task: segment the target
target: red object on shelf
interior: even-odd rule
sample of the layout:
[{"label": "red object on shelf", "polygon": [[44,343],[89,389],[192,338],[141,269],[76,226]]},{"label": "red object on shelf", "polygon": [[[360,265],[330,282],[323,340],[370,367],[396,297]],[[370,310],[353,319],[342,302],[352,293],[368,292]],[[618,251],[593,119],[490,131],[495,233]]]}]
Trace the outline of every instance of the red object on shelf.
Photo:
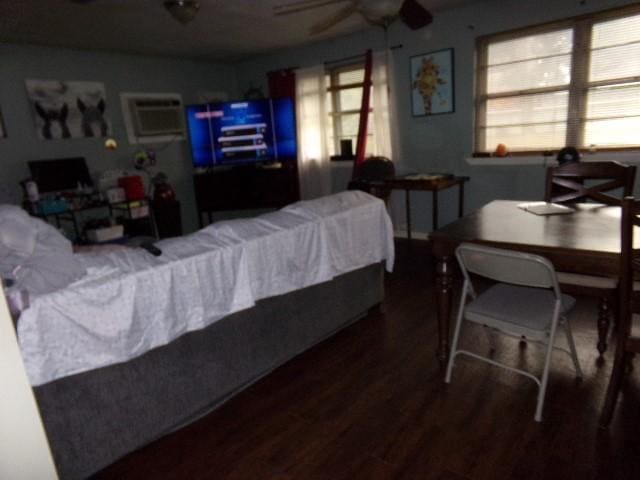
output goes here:
[{"label": "red object on shelf", "polygon": [[145,198],[145,194],[144,185],[141,177],[136,175],[132,176],[120,177],[117,184],[125,190],[125,194],[127,201],[141,200]]}]

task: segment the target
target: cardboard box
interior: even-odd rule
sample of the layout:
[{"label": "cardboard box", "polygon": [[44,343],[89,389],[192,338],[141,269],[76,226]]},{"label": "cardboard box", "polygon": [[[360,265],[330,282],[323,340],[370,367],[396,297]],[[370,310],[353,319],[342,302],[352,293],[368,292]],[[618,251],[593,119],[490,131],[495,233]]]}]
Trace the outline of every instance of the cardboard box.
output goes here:
[{"label": "cardboard box", "polygon": [[113,226],[96,229],[87,230],[86,232],[88,240],[93,243],[100,243],[117,239],[122,238],[124,231],[123,225],[115,225]]}]

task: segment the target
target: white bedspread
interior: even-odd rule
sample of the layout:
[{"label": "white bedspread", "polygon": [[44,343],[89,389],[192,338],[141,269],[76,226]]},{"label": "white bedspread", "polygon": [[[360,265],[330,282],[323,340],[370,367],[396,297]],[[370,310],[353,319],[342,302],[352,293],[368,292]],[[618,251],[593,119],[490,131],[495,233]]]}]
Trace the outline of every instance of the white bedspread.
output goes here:
[{"label": "white bedspread", "polygon": [[157,242],[164,254],[156,258],[142,249],[122,249],[104,253],[77,254],[89,272],[86,276],[62,290],[33,298],[30,307],[23,312],[18,323],[18,335],[26,368],[32,385],[40,385],[62,377],[129,360],[151,349],[165,344],[187,332],[202,328],[232,313],[253,306],[257,300],[285,293],[329,280],[338,275],[384,260],[388,271],[393,268],[394,256],[392,227],[383,202],[365,193],[349,191],[311,201],[298,202],[278,211],[255,218],[218,222],[188,236]]}]

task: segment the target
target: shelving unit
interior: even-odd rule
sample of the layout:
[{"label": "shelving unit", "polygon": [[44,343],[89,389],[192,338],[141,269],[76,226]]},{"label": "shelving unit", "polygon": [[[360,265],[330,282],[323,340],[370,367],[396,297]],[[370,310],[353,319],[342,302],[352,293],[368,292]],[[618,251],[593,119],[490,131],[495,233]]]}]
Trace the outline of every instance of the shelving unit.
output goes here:
[{"label": "shelving unit", "polygon": [[[89,216],[95,219],[104,218],[114,218],[120,221],[124,226],[124,235],[128,237],[137,236],[150,236],[158,238],[150,200],[146,199],[135,201],[125,201],[112,204],[103,201],[89,203],[80,207],[74,207],[62,212],[42,213],[30,211],[31,214],[47,221],[53,220],[57,228],[61,228],[64,222],[71,224],[73,231],[73,242],[80,242],[87,241],[83,237],[83,217]],[[88,213],[103,210],[104,215]]]}]

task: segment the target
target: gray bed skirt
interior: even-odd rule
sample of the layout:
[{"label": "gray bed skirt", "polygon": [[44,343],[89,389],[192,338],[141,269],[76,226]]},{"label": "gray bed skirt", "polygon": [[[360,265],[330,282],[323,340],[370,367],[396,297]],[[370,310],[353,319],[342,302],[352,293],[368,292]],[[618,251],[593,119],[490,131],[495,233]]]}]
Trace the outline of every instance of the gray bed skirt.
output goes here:
[{"label": "gray bed skirt", "polygon": [[201,416],[288,360],[366,314],[368,309],[380,303],[384,296],[382,264],[375,264],[340,276],[331,281],[279,296],[259,301],[255,307],[233,314],[201,330],[186,334],[169,344],[151,351],[131,361],[71,376],[34,388],[60,478],[67,479],[85,478],[127,454]]}]

